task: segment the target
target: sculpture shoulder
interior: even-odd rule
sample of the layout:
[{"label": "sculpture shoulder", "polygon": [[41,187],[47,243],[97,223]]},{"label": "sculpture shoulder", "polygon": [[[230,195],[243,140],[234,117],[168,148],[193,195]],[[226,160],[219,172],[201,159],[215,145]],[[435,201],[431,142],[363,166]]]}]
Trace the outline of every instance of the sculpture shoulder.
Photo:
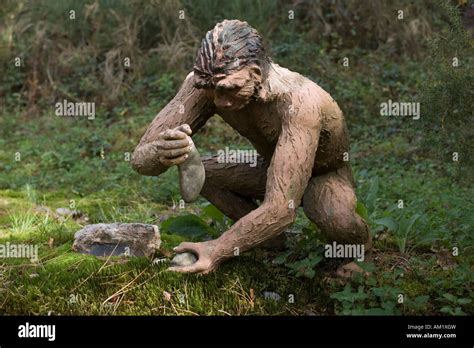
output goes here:
[{"label": "sculpture shoulder", "polygon": [[290,99],[292,104],[296,107],[299,104],[311,105],[323,112],[327,111],[328,109],[332,110],[339,109],[338,105],[329,93],[327,92],[315,82],[308,78],[298,73],[273,63],[269,75],[269,89],[272,94],[280,96],[283,99]]},{"label": "sculpture shoulder", "polygon": [[310,79],[288,69],[274,65],[272,74],[269,81],[270,89],[273,95],[277,96],[280,106],[284,110],[291,110],[286,115],[285,119],[291,123],[303,124],[310,127],[316,127],[322,123],[328,118],[341,118],[342,114],[337,104],[329,93],[328,93],[316,83]]}]

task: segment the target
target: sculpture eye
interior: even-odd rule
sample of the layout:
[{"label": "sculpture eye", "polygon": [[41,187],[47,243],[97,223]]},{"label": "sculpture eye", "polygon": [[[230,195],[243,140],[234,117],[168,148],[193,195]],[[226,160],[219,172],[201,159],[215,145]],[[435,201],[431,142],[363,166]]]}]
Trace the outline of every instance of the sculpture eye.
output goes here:
[{"label": "sculpture eye", "polygon": [[236,91],[236,90],[240,89],[240,87],[236,85],[232,84],[218,84],[217,87],[218,90],[232,91]]}]

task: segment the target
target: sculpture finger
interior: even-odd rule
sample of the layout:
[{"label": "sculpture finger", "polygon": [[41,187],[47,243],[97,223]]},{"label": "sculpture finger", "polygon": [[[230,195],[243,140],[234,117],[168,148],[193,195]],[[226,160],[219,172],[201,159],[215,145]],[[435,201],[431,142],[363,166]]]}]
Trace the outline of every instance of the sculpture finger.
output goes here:
[{"label": "sculpture finger", "polygon": [[172,129],[169,129],[165,130],[165,131],[161,133],[161,136],[165,139],[170,137],[172,133]]},{"label": "sculpture finger", "polygon": [[172,140],[185,139],[189,136],[186,133],[176,129],[172,129],[174,130],[168,130],[163,133],[163,138],[166,140]]},{"label": "sculpture finger", "polygon": [[190,252],[196,254],[196,247],[195,243],[187,242],[183,242],[174,248],[173,247],[173,251],[177,253]]},{"label": "sculpture finger", "polygon": [[191,145],[192,144],[190,140],[188,139],[180,139],[178,140],[174,140],[162,141],[158,142],[156,146],[157,146],[158,149],[164,149],[162,150],[172,149],[185,148]]},{"label": "sculpture finger", "polygon": [[176,129],[185,133],[189,136],[193,133],[192,132],[191,128],[188,124],[184,123],[186,124],[183,124],[176,128]]},{"label": "sculpture finger", "polygon": [[185,154],[179,157],[170,159],[171,158],[161,157],[159,158],[160,162],[166,166],[170,167],[168,166],[178,165],[184,162],[185,162],[188,157],[188,154]]},{"label": "sculpture finger", "polygon": [[185,147],[176,149],[162,150],[161,152],[161,156],[169,159],[173,159],[184,154],[188,154],[191,150],[191,146],[187,146],[189,147]]}]

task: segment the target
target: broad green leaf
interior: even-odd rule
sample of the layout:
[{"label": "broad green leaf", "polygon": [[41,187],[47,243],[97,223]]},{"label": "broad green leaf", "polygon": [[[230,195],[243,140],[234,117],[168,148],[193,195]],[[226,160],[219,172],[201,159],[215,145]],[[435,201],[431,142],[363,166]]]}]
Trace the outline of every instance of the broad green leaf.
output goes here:
[{"label": "broad green leaf", "polygon": [[363,203],[359,201],[358,201],[356,205],[356,213],[365,220],[368,220],[368,213],[367,209]]},{"label": "broad green leaf", "polygon": [[368,263],[356,261],[354,262],[359,266],[366,272],[374,272],[376,268],[374,264],[372,263]]},{"label": "broad green leaf", "polygon": [[204,236],[208,234],[212,234],[213,230],[202,219],[196,215],[192,214],[187,214],[174,217],[170,217],[161,224],[161,229],[166,232],[177,234],[184,237],[189,238],[199,238]]},{"label": "broad green leaf", "polygon": [[408,236],[411,231],[412,228],[414,224],[420,216],[419,214],[415,214],[406,222],[406,226],[404,226],[405,230],[401,230],[400,232],[404,234],[406,236]]},{"label": "broad green leaf", "polygon": [[370,214],[374,212],[376,204],[377,195],[379,187],[379,178],[377,177],[372,180],[367,197],[365,201],[367,209],[367,210]]},{"label": "broad green leaf", "polygon": [[211,204],[210,204],[205,207],[202,210],[203,215],[207,216],[208,217],[214,221],[223,224],[224,222],[224,215],[218,208]]},{"label": "broad green leaf", "polygon": [[322,256],[321,256],[316,253],[310,253],[308,256],[309,263],[311,266],[315,266],[316,265],[323,259]]},{"label": "broad green leaf", "polygon": [[427,295],[423,295],[421,296],[417,296],[414,300],[415,303],[419,305],[423,304],[428,302],[429,298],[429,296]]},{"label": "broad green leaf", "polygon": [[273,261],[274,264],[280,265],[285,263],[288,257],[291,253],[292,252],[285,252],[287,253],[283,253],[277,256]]},{"label": "broad green leaf", "polygon": [[440,311],[440,312],[445,313],[451,314],[451,313],[453,309],[453,308],[449,306],[445,306],[441,308]]},{"label": "broad green leaf", "polygon": [[471,303],[473,301],[470,299],[465,298],[461,298],[457,300],[457,303],[462,305]]},{"label": "broad green leaf", "polygon": [[456,302],[457,298],[457,297],[451,294],[447,293],[446,293],[442,295],[444,296],[443,297],[452,302]]},{"label": "broad green leaf", "polygon": [[393,231],[397,231],[398,227],[398,223],[393,218],[389,217],[385,217],[374,221],[375,224],[385,226],[388,230]]}]

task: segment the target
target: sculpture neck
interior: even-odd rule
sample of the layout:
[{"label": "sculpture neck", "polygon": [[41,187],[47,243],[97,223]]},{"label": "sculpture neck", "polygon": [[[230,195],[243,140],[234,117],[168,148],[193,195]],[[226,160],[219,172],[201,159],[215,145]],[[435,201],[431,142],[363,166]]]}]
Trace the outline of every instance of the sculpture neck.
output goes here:
[{"label": "sculpture neck", "polygon": [[288,79],[291,73],[291,71],[276,64],[272,62],[267,75],[266,79],[263,81],[257,94],[257,100],[265,102],[270,101],[276,98],[277,96],[291,92],[291,85]]}]

